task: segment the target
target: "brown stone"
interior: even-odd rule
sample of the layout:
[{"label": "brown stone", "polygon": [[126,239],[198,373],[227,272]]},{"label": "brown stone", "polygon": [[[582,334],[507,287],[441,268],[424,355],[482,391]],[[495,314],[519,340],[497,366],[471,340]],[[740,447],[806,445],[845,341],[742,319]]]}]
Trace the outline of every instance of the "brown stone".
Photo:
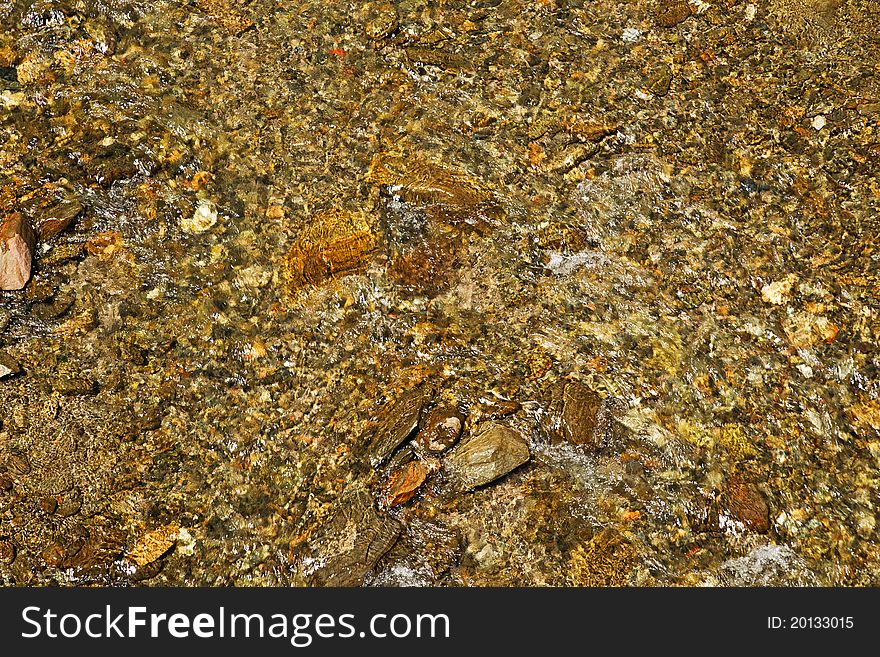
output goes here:
[{"label": "brown stone", "polygon": [[144,566],[157,560],[175,545],[180,529],[179,525],[169,524],[151,531],[142,536],[126,557],[139,566]]},{"label": "brown stone", "polygon": [[656,15],[657,24],[663,27],[673,27],[681,23],[692,15],[693,11],[688,3],[680,0],[665,5],[660,8]]},{"label": "brown stone", "polygon": [[722,497],[722,527],[725,516],[734,522],[740,523],[750,530],[759,533],[767,533],[770,528],[770,514],[768,505],[762,493],[755,484],[744,482],[738,479],[732,479],[727,485]]},{"label": "brown stone", "polygon": [[41,558],[45,564],[51,567],[57,567],[61,565],[65,558],[64,548],[57,544],[51,544],[40,553]]},{"label": "brown stone", "polygon": [[391,474],[384,487],[382,499],[382,503],[386,508],[404,504],[412,498],[425,481],[427,477],[435,468],[420,461],[411,461]]},{"label": "brown stone", "polygon": [[439,453],[444,451],[456,443],[462,432],[465,418],[458,409],[444,406],[438,406],[429,412],[424,423],[424,428],[419,432],[416,441],[421,448],[429,452]]},{"label": "brown stone", "polygon": [[14,359],[0,349],[0,379],[13,375],[18,374],[21,370],[20,366]]},{"label": "brown stone", "polygon": [[329,523],[321,529],[318,536],[309,541],[309,547],[321,557],[318,561],[321,565],[311,576],[311,583],[318,586],[339,587],[361,586],[366,576],[395,544],[403,529],[402,524],[387,514],[378,511],[367,491],[347,491],[339,501],[337,512]]},{"label": "brown stone", "polygon": [[58,506],[58,502],[56,498],[49,496],[40,499],[39,504],[39,508],[45,513],[49,514],[53,514],[57,510]]},{"label": "brown stone", "polygon": [[42,211],[35,220],[35,227],[36,233],[40,241],[46,241],[57,235],[65,230],[72,224],[74,220],[83,210],[83,206],[78,200],[67,200],[52,206]]},{"label": "brown stone", "polygon": [[573,380],[564,380],[554,383],[545,394],[546,411],[542,418],[542,425],[553,443],[567,442],[595,449],[601,448],[604,442],[607,420],[605,416],[602,398],[584,384]]},{"label": "brown stone", "polygon": [[408,293],[433,296],[447,289],[452,281],[456,263],[455,242],[450,239],[425,240],[427,241],[395,256],[388,268],[388,275],[402,286]]},{"label": "brown stone", "polygon": [[289,291],[294,292],[305,286],[320,284],[334,277],[354,270],[366,265],[370,257],[377,247],[377,235],[371,221],[363,214],[346,212],[339,210],[329,210],[314,217],[287,254],[285,262],[285,268]]},{"label": "brown stone", "polygon": [[34,251],[36,244],[36,236],[25,218],[19,213],[13,213],[5,218],[0,225],[0,290],[18,290],[24,288],[30,278]]},{"label": "brown stone", "polygon": [[31,470],[31,465],[26,455],[18,453],[14,453],[9,456],[6,464],[9,471],[15,475],[20,476],[25,476],[29,474]]},{"label": "brown stone", "polygon": [[403,393],[392,401],[384,405],[379,412],[377,420],[365,433],[361,438],[366,441],[366,450],[374,467],[379,465],[383,462],[418,429],[423,407],[430,399],[430,391],[421,386]]},{"label": "brown stone", "polygon": [[14,544],[9,539],[0,539],[0,564],[10,564],[15,558],[16,552]]},{"label": "brown stone", "polygon": [[73,568],[79,571],[94,571],[99,572],[108,568],[122,552],[124,547],[125,534],[122,530],[106,527],[97,526],[89,528],[89,537],[77,552],[63,562],[63,568]]}]

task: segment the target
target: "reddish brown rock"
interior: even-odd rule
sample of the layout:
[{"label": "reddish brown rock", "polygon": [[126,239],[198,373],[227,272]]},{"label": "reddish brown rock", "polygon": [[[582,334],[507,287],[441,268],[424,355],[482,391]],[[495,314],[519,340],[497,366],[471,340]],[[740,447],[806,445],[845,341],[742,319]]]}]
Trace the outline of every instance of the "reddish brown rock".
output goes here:
[{"label": "reddish brown rock", "polygon": [[56,236],[68,228],[83,210],[83,206],[78,200],[67,200],[52,206],[43,210],[35,220],[35,229],[38,236],[41,241],[46,241]]},{"label": "reddish brown rock", "polygon": [[0,290],[18,290],[24,288],[30,277],[34,250],[36,243],[36,236],[26,220],[20,213],[13,213],[4,219],[0,225]]},{"label": "reddish brown rock", "polygon": [[377,237],[371,219],[363,213],[352,213],[339,210],[329,210],[315,216],[290,249],[285,260],[285,268],[289,292],[293,293],[306,286],[321,284],[328,280],[365,266],[377,247]]},{"label": "reddish brown rock", "polygon": [[767,533],[770,528],[770,514],[768,505],[763,495],[755,484],[744,482],[738,479],[732,479],[727,485],[722,497],[722,526],[725,517],[736,523],[740,523],[750,530],[759,533]]},{"label": "reddish brown rock", "polygon": [[420,461],[411,461],[393,473],[385,484],[382,499],[382,504],[389,508],[394,506],[404,504],[413,498],[428,476],[437,470],[439,464],[433,463],[424,463]]},{"label": "reddish brown rock", "polygon": [[444,451],[456,443],[462,432],[465,418],[458,409],[444,406],[440,406],[430,411],[424,423],[424,427],[417,436],[416,441],[420,447],[427,451],[436,453]]}]

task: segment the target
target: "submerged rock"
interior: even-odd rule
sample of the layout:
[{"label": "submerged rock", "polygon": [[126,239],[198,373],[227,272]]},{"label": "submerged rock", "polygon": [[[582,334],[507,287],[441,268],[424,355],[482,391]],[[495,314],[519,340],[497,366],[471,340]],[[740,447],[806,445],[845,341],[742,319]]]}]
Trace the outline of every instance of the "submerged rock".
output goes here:
[{"label": "submerged rock", "polygon": [[429,412],[424,422],[424,427],[419,433],[416,441],[419,447],[429,452],[439,453],[449,448],[457,442],[462,432],[464,421],[464,417],[458,409],[442,406],[438,406]]},{"label": "submerged rock", "polygon": [[429,399],[430,394],[428,390],[420,387],[406,392],[394,400],[388,403],[380,410],[377,421],[362,437],[369,441],[365,447],[374,468],[383,462],[418,429],[423,408]]},{"label": "submerged rock", "polygon": [[386,483],[383,490],[382,503],[386,508],[404,504],[413,498],[417,491],[424,483],[429,475],[436,471],[439,467],[437,461],[425,462],[415,460],[407,463],[393,472]]},{"label": "submerged rock", "polygon": [[291,293],[309,285],[317,285],[340,274],[346,273],[364,266],[378,246],[378,239],[372,222],[366,215],[338,210],[329,210],[315,216],[292,246],[285,259],[285,267],[288,289]]},{"label": "submerged rock", "polygon": [[733,478],[727,485],[721,497],[721,509],[720,524],[722,528],[731,523],[744,525],[748,529],[757,533],[767,533],[770,528],[770,511],[764,496],[755,484],[746,482]]},{"label": "submerged rock", "polygon": [[445,464],[451,478],[457,490],[468,490],[491,482],[509,473],[530,459],[530,453],[528,445],[519,432],[510,427],[493,422],[488,422],[476,433],[462,442],[447,458]]},{"label": "submerged rock", "polygon": [[18,363],[4,352],[0,350],[0,379],[19,373],[21,371]]},{"label": "submerged rock", "polygon": [[567,442],[593,449],[600,449],[604,442],[607,419],[605,415],[602,397],[580,382],[571,380],[556,381],[545,394],[547,408],[542,420],[542,426],[553,442]]},{"label": "submerged rock", "polygon": [[48,240],[56,236],[65,230],[72,224],[74,220],[83,210],[83,205],[77,200],[65,200],[40,212],[35,221],[35,226],[36,232],[41,242]]},{"label": "submerged rock", "polygon": [[616,530],[609,528],[602,531],[586,543],[579,545],[571,551],[568,564],[568,577],[570,585],[585,587],[620,587],[628,584],[636,564],[636,553],[632,545]]},{"label": "submerged rock", "polygon": [[172,548],[176,543],[180,528],[177,524],[170,524],[151,531],[142,536],[126,556],[130,560],[139,566],[144,566],[157,560]]},{"label": "submerged rock", "polygon": [[393,547],[402,530],[402,524],[390,516],[378,512],[369,494],[365,491],[347,492],[339,501],[339,510],[316,541],[315,547],[322,557],[322,565],[312,574],[311,583],[318,586],[342,587],[362,585],[365,577],[376,565],[383,555]]},{"label": "submerged rock", "polygon": [[30,278],[34,251],[36,243],[36,236],[25,218],[19,213],[13,213],[4,219],[0,225],[0,290],[18,290],[24,288]]}]

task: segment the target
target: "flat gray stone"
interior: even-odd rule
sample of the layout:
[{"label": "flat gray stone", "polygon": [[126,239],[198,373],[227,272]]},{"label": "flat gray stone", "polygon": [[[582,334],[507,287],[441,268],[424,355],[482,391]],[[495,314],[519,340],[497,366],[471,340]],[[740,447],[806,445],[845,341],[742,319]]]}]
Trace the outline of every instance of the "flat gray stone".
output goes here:
[{"label": "flat gray stone", "polygon": [[445,462],[445,466],[456,489],[467,490],[489,483],[505,475],[527,462],[530,458],[530,451],[527,443],[518,431],[505,425],[493,422],[489,422],[480,426],[475,433],[463,441],[450,453]]}]

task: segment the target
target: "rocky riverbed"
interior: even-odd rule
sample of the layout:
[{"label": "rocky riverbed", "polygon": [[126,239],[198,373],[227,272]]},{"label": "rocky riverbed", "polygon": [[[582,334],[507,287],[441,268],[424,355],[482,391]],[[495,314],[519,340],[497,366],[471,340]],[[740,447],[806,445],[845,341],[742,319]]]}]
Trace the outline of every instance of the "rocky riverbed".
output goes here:
[{"label": "rocky riverbed", "polygon": [[418,585],[422,586],[873,585],[880,583],[877,512],[880,471],[880,36],[880,5],[875,0],[663,1],[505,0],[333,2],[254,0],[16,0],[0,5],[0,420],[0,582],[5,585]]}]

